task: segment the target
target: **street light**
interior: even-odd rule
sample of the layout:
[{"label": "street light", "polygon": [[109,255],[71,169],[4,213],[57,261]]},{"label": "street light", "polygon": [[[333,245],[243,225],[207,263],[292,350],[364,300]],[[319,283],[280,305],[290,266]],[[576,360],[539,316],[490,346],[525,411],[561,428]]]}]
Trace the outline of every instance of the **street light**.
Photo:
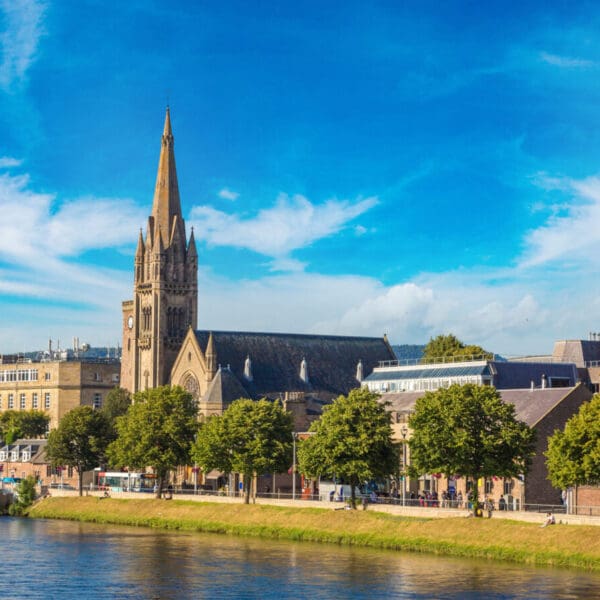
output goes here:
[{"label": "street light", "polygon": [[402,491],[402,505],[405,506],[406,496],[406,437],[408,433],[408,429],[406,425],[402,425],[401,432],[403,439],[403,468]]},{"label": "street light", "polygon": [[199,468],[196,463],[192,469],[192,470],[194,477],[194,493],[196,496],[198,489],[198,476]]},{"label": "street light", "polygon": [[292,477],[292,499],[295,500],[296,498],[296,445],[297,433],[293,431],[292,435],[293,439],[293,454]]}]

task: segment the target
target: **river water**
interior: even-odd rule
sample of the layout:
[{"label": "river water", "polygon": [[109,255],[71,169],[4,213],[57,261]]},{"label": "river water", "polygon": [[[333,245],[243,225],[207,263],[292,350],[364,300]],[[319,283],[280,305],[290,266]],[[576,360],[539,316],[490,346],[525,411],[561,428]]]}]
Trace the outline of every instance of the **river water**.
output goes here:
[{"label": "river water", "polygon": [[3,517],[0,521],[0,538],[3,550],[0,562],[1,586],[0,599],[74,599],[93,600],[103,598],[134,599],[238,598],[245,599],[376,599],[381,598],[422,599],[585,599],[600,598],[600,576],[578,571],[528,568],[480,561],[445,558],[397,552],[224,536],[160,531],[149,529]]}]

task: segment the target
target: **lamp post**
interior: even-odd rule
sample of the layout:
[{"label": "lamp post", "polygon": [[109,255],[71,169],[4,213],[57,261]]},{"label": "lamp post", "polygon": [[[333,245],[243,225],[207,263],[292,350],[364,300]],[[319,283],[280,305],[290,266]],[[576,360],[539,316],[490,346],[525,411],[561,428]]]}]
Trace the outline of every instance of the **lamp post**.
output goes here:
[{"label": "lamp post", "polygon": [[402,425],[401,432],[403,439],[403,468],[402,491],[402,505],[405,506],[406,498],[406,437],[408,433],[408,429],[406,425]]},{"label": "lamp post", "polygon": [[296,442],[297,436],[296,432],[292,432],[293,442],[293,453],[292,476],[292,499],[295,500],[296,498]]},{"label": "lamp post", "polygon": [[194,477],[194,495],[197,495],[198,486],[197,488],[198,480],[198,473],[199,469],[197,465],[198,464],[195,464],[192,470]]}]

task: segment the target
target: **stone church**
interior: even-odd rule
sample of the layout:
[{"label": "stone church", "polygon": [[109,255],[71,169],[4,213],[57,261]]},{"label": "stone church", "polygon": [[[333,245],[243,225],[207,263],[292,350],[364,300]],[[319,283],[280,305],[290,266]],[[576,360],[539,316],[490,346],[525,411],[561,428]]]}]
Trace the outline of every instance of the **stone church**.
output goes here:
[{"label": "stone church", "polygon": [[120,385],[132,392],[167,384],[179,385],[190,391],[198,403],[200,418],[221,413],[232,401],[241,397],[280,399],[295,416],[297,430],[305,429],[312,420],[321,413],[322,406],[341,394],[346,394],[355,387],[382,361],[396,360],[387,338],[197,330],[198,284],[197,280],[198,258],[193,229],[188,240],[180,203],[170,113],[167,107],[152,209],[145,235],[140,231],[135,257],[133,299],[123,302],[123,343]]}]

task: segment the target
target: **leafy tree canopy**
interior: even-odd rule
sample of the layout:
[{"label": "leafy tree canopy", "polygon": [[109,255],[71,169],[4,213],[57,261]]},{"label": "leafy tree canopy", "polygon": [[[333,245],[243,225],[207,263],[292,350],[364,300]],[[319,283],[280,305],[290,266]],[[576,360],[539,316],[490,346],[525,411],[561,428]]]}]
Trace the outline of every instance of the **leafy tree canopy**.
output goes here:
[{"label": "leafy tree canopy", "polygon": [[285,411],[279,402],[272,402],[265,399],[258,401],[247,399],[237,399],[225,410],[222,416],[212,416],[200,430],[193,448],[192,456],[194,460],[205,471],[216,469],[227,473],[234,472],[242,473],[244,477],[244,502],[249,503],[251,478],[255,474],[279,472],[287,470],[292,460],[292,444],[293,418],[291,414]]},{"label": "leafy tree canopy", "polygon": [[192,396],[181,387],[162,387],[145,390],[134,395],[132,404],[125,415],[116,418],[118,438],[109,445],[108,456],[111,464],[137,469],[144,469],[150,465],[158,476],[158,496],[161,492],[163,481],[169,471],[180,465],[189,464],[191,445],[198,428],[197,408]]},{"label": "leafy tree canopy", "polygon": [[557,430],[549,439],[549,446],[545,455],[547,459],[548,477],[553,485],[560,488],[566,488],[570,486],[589,484],[596,484],[600,482],[600,394],[596,394],[589,402],[583,404],[576,415],[568,420],[563,431]]},{"label": "leafy tree canopy", "polygon": [[35,487],[37,483],[34,476],[31,475],[22,480],[17,486],[16,489],[17,494],[13,503],[9,505],[9,515],[19,516],[23,515],[27,509],[35,502],[36,492]]},{"label": "leafy tree canopy", "polygon": [[0,436],[5,442],[9,444],[20,438],[38,438],[46,436],[50,418],[45,412],[37,410],[20,411],[12,410],[8,410],[0,413]]},{"label": "leafy tree canopy", "polygon": [[82,495],[82,478],[83,472],[97,467],[104,459],[106,450],[110,437],[110,426],[104,415],[88,406],[79,406],[66,413],[61,420],[57,429],[50,432],[46,449],[47,456],[53,465],[66,465],[75,468],[79,477],[79,494]]},{"label": "leafy tree canopy", "polygon": [[398,446],[393,443],[391,423],[389,414],[377,395],[364,388],[352,390],[347,396],[340,396],[330,405],[325,407],[321,418],[312,424],[310,430],[314,434],[300,444],[298,455],[300,471],[312,477],[323,476],[345,480],[351,487],[351,503],[355,506],[355,489],[361,482],[385,478],[397,472],[399,467]]},{"label": "leafy tree canopy", "polygon": [[476,482],[479,478],[492,476],[511,477],[526,472],[534,450],[535,432],[516,418],[514,405],[503,402],[496,388],[471,384],[443,388],[427,393],[416,401],[415,410],[409,419],[412,435],[409,444],[411,456],[411,470],[415,476],[427,473],[443,473],[447,475],[461,475],[470,477]]},{"label": "leafy tree canopy", "polygon": [[116,424],[116,420],[117,418],[126,414],[128,409],[131,404],[131,394],[126,390],[119,387],[114,387],[107,395],[103,403],[101,411],[106,417],[111,424]]},{"label": "leafy tree canopy", "polygon": [[478,357],[493,358],[493,354],[476,345],[466,345],[452,334],[440,335],[430,339],[423,352],[423,359],[427,361],[433,361],[437,359],[469,356]]}]

